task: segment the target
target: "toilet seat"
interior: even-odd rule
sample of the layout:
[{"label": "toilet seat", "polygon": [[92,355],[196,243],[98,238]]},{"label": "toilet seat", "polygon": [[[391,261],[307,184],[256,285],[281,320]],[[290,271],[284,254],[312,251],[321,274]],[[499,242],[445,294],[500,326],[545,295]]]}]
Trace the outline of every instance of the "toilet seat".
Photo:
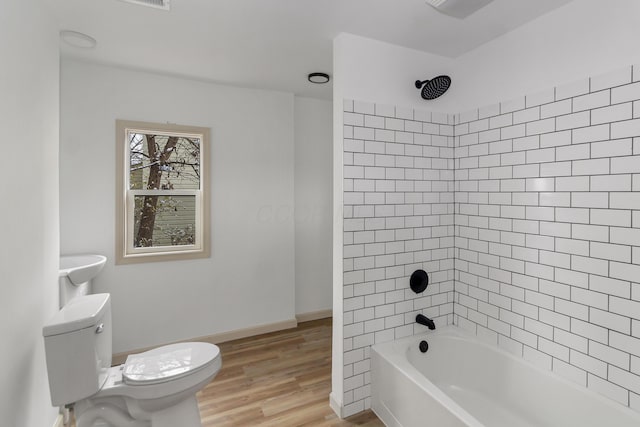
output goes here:
[{"label": "toilet seat", "polygon": [[190,342],[188,343],[173,344],[160,347],[141,353],[128,356],[122,371],[122,379],[125,384],[131,386],[143,386],[163,383],[176,380],[190,375],[201,370],[215,362],[221,356],[218,346],[200,342]]}]

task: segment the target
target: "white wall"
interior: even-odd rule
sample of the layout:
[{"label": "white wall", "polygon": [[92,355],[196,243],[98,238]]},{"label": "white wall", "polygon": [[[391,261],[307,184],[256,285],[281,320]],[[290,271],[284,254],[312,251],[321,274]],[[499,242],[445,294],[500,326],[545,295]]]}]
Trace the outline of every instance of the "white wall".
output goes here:
[{"label": "white wall", "polygon": [[458,112],[518,97],[524,93],[531,94],[560,84],[572,82],[580,78],[598,75],[640,61],[638,42],[640,38],[640,2],[633,0],[611,0],[606,2],[595,0],[574,1],[456,59],[453,74],[454,78],[450,94],[442,98],[447,100],[446,111]]},{"label": "white wall", "polygon": [[[530,94],[584,77],[593,76],[640,61],[640,51],[637,47],[637,41],[640,37],[640,2],[633,0],[613,0],[605,2],[594,0],[577,0],[542,16],[521,27],[454,59],[437,56],[349,34],[341,34],[334,40],[334,76],[344,81],[333,93],[345,99],[353,99],[450,113],[454,113],[517,97],[524,93]],[[446,74],[452,76],[452,86],[444,96],[434,101],[423,101],[413,83],[417,78],[426,79],[439,74]]]},{"label": "white wall", "polygon": [[48,427],[53,425],[57,412],[51,405],[47,380],[42,331],[42,325],[54,315],[58,304],[57,279],[59,241],[58,212],[58,150],[59,78],[58,33],[41,1],[8,0],[0,2],[0,57],[4,58],[0,71],[0,127],[2,134],[3,165],[0,169],[0,199],[2,203],[2,245],[0,251],[0,273],[3,294],[0,300],[0,366],[0,417],[2,426]]},{"label": "white wall", "polygon": [[[293,319],[295,315],[294,277],[294,149],[294,100],[292,94],[230,87],[71,61],[63,61],[61,81],[61,156],[60,160],[61,248],[62,253],[95,252],[108,256],[109,261],[96,282],[96,291],[112,293],[114,318],[114,353],[180,340]],[[116,118],[134,120],[177,123],[211,128],[211,177],[212,255],[210,259],[120,266],[114,266],[115,141],[114,132]]]},{"label": "white wall", "polygon": [[295,198],[295,272],[296,294],[296,314],[332,309],[332,261],[331,257],[332,237],[332,212],[331,208],[332,192],[332,105],[330,101],[299,97],[295,97],[295,171],[294,176]]},{"label": "white wall", "polygon": [[432,101],[427,104],[420,98],[419,91],[414,85],[415,81],[429,79],[441,74],[451,74],[453,62],[452,58],[447,58],[354,35],[343,33],[334,39],[334,99],[339,98],[425,109],[436,111],[447,111],[440,106],[441,100]]}]

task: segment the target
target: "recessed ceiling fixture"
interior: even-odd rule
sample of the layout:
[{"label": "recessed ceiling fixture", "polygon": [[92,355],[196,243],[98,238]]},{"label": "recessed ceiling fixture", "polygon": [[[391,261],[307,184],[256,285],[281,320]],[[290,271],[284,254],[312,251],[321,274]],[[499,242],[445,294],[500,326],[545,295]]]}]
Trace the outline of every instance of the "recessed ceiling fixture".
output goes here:
[{"label": "recessed ceiling fixture", "polygon": [[319,84],[324,84],[329,82],[330,81],[330,77],[328,74],[319,72],[313,72],[315,73],[310,73],[308,76],[308,81],[312,83]]},{"label": "recessed ceiling fixture", "polygon": [[459,19],[463,19],[474,13],[494,0],[426,0],[426,3],[433,7],[440,12],[449,16],[454,17]]},{"label": "recessed ceiling fixture", "polygon": [[67,44],[74,47],[86,49],[92,49],[97,45],[97,41],[92,37],[86,34],[75,31],[69,30],[61,30],[60,35],[61,39]]},{"label": "recessed ceiling fixture", "polygon": [[123,1],[134,4],[151,7],[168,11],[170,10],[170,0],[121,0]]}]

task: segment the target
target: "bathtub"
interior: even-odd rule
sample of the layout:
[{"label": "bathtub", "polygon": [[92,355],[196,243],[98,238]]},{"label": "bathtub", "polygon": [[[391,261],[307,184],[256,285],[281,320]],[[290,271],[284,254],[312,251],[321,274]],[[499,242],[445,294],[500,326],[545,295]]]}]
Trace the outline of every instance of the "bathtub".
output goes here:
[{"label": "bathtub", "polygon": [[[372,396],[371,407],[387,427],[446,427],[450,426],[489,427],[540,427],[544,426],[565,427],[640,427],[640,414],[626,407],[535,366],[496,347],[484,343],[454,326],[448,326],[429,333],[373,346],[371,353]],[[426,353],[419,352],[419,342],[426,339],[430,347]]]}]

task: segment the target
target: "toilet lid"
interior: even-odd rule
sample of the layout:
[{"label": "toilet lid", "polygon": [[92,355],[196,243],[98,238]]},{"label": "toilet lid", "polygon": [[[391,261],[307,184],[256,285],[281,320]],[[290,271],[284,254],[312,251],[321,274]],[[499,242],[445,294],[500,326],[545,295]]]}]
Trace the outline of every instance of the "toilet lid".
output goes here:
[{"label": "toilet lid", "polygon": [[125,383],[131,385],[146,385],[164,382],[183,377],[201,369],[219,357],[219,348],[213,344],[197,342],[189,342],[164,346],[145,352],[128,356],[123,369],[123,378]]}]

